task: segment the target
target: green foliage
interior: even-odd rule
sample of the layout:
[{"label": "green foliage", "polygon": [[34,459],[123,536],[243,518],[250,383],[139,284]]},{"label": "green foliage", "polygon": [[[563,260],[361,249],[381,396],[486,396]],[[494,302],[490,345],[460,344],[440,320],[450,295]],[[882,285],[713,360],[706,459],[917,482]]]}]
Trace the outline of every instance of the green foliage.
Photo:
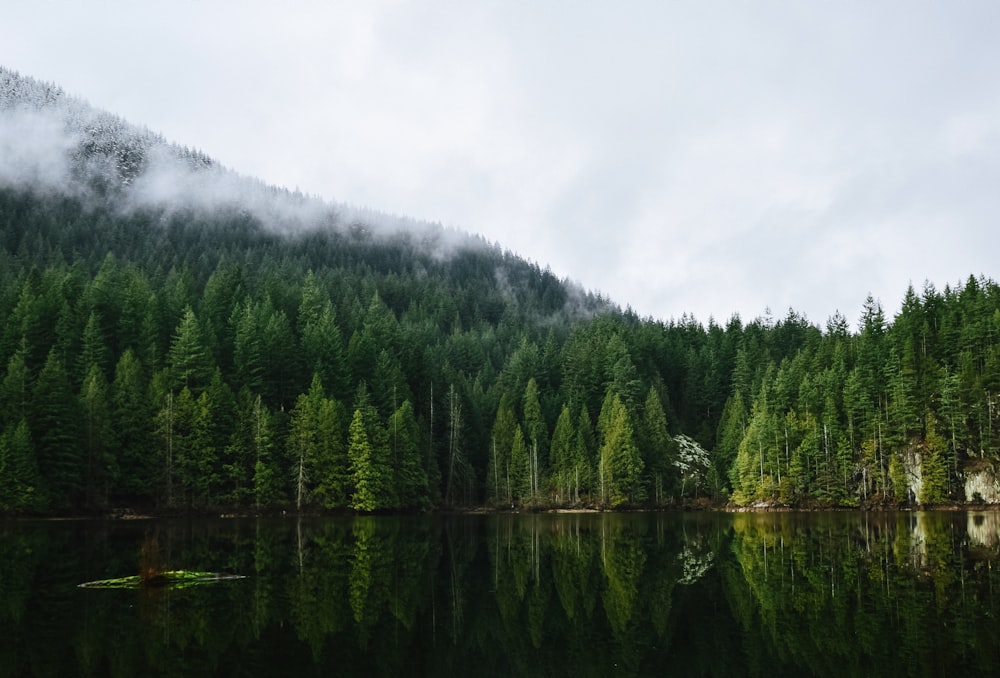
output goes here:
[{"label": "green foliage", "polygon": [[949,498],[948,493],[948,452],[946,443],[937,430],[937,420],[931,412],[925,414],[926,428],[924,453],[921,468],[922,481],[921,492],[919,499],[921,504],[938,504],[946,502]]},{"label": "green foliage", "polygon": [[71,389],[71,385],[62,360],[53,348],[34,385],[29,421],[31,436],[38,459],[38,466],[48,492],[44,502],[56,508],[67,508],[78,505],[83,500],[84,480],[84,469],[80,445],[80,414],[78,401]]},{"label": "green foliage", "polygon": [[598,477],[602,503],[615,507],[628,503],[634,503],[644,498],[641,481],[644,465],[635,441],[634,430],[629,413],[619,395],[610,388],[601,414],[599,426],[600,444],[598,463]]},{"label": "green foliage", "polygon": [[[27,193],[0,188],[0,422],[10,458],[12,434],[25,421],[30,473],[34,510],[97,510],[116,505],[274,509],[293,501],[303,510],[348,508],[356,489],[348,454],[350,414],[361,410],[379,488],[377,509],[487,503],[495,506],[665,502],[694,487],[676,467],[675,435],[684,434],[710,453],[711,465],[697,486],[720,500],[849,505],[897,501],[894,458],[905,448],[925,449],[928,502],[954,497],[966,458],[1000,463],[1000,287],[988,278],[971,278],[958,287],[907,289],[898,315],[890,320],[872,297],[864,301],[856,333],[838,313],[821,330],[796,313],[704,326],[688,315],[666,323],[642,318],[560,283],[548,272],[471,237],[443,251],[444,233],[436,228],[376,237],[364,223],[273,224],[290,232],[279,236],[237,210],[166,209],[121,210],[114,192],[78,198]],[[364,384],[364,402],[350,401]]]},{"label": "green foliage", "polygon": [[203,339],[199,322],[192,309],[189,305],[184,310],[171,344],[168,358],[170,366],[173,388],[184,388],[193,389],[199,392],[207,386],[211,377],[212,369],[208,351]]},{"label": "green foliage", "polygon": [[395,471],[394,483],[398,497],[399,507],[409,509],[428,506],[428,476],[422,455],[423,441],[412,405],[407,399],[391,417],[388,424],[389,445],[392,452],[392,467]]},{"label": "green foliage", "polygon": [[659,395],[654,387],[650,387],[642,412],[638,438],[645,469],[649,477],[649,493],[654,502],[663,503],[675,488],[676,464],[678,456],[677,444],[669,433],[666,418]]},{"label": "green foliage", "polygon": [[0,434],[0,513],[29,513],[41,508],[38,492],[40,477],[27,423],[23,418],[17,426],[9,428]]},{"label": "green foliage", "polygon": [[[486,477],[486,494],[488,501],[501,506],[513,506],[515,493],[519,493],[517,482],[519,476],[513,468],[513,453],[515,436],[520,429],[508,399],[504,397],[501,401],[497,411],[492,431]],[[512,468],[515,472],[512,482]]]}]

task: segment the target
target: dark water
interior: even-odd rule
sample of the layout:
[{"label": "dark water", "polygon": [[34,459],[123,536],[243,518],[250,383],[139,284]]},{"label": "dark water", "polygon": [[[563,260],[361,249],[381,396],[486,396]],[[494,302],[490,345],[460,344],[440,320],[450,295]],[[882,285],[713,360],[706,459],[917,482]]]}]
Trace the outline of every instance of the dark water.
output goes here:
[{"label": "dark water", "polygon": [[[548,676],[674,675],[763,676],[998,675],[1000,665],[1000,513],[690,515],[686,514],[487,516],[396,518],[10,523],[0,524],[0,675],[177,675],[347,675]],[[98,590],[77,588],[82,582],[137,573],[142,545],[155,544],[167,567],[244,574],[246,579],[184,589]]]}]

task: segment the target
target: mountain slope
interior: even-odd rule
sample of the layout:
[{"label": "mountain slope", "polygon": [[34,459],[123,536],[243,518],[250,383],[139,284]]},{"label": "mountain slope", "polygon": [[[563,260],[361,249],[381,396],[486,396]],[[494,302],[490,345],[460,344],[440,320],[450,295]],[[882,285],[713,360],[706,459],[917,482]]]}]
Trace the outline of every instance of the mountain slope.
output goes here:
[{"label": "mountain slope", "polygon": [[995,483],[1000,454],[1000,287],[986,277],[906,294],[899,314],[891,319],[869,298],[855,334],[838,314],[822,330],[791,310],[783,319],[701,325],[687,317],[666,323],[640,318],[499,247],[442,227],[330,204],[234,174],[200,152],[183,149],[37,81],[0,68],[0,513],[99,511],[124,504],[167,510],[409,510],[440,506],[674,505],[704,498],[786,504],[936,503],[974,498],[1000,502]]}]

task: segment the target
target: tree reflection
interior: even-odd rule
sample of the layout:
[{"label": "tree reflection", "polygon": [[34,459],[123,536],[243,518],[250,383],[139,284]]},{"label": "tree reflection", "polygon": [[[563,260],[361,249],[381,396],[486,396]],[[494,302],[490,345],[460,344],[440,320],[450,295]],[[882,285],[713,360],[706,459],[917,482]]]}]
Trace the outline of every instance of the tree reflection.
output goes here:
[{"label": "tree reflection", "polygon": [[0,530],[0,659],[7,674],[114,675],[169,674],[508,675],[765,675],[986,674],[996,670],[1000,547],[1000,522],[996,513],[947,513],[703,515],[659,514],[500,515],[405,518],[372,517],[162,524],[158,542],[164,561],[207,570],[247,572],[253,577],[237,584],[189,590],[83,591],[75,588],[82,570],[96,578],[133,566],[146,528],[117,525],[76,533],[59,526]]}]

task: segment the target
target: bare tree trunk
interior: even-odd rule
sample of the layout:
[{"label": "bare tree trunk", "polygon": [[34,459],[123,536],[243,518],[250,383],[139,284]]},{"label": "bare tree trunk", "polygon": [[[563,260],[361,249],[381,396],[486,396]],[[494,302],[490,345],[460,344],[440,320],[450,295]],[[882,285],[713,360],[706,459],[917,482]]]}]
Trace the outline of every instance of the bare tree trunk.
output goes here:
[{"label": "bare tree trunk", "polygon": [[499,501],[500,495],[499,476],[498,461],[495,436],[492,440],[492,444],[494,461],[495,494],[496,501]]},{"label": "bare tree trunk", "polygon": [[297,480],[296,487],[296,504],[297,512],[301,513],[301,509],[304,491],[305,478],[304,467],[304,447],[300,446],[299,454]]},{"label": "bare tree trunk", "polygon": [[454,385],[452,384],[450,388],[449,399],[449,468],[445,495],[446,503],[452,505],[452,492],[453,480],[457,458],[459,454],[458,443],[458,436],[461,422],[460,418],[461,414],[461,409],[456,397]]},{"label": "bare tree trunk", "polygon": [[167,411],[165,425],[166,453],[166,474],[167,506],[173,506],[173,431],[174,425],[173,396],[172,392],[168,392],[166,405]]}]

